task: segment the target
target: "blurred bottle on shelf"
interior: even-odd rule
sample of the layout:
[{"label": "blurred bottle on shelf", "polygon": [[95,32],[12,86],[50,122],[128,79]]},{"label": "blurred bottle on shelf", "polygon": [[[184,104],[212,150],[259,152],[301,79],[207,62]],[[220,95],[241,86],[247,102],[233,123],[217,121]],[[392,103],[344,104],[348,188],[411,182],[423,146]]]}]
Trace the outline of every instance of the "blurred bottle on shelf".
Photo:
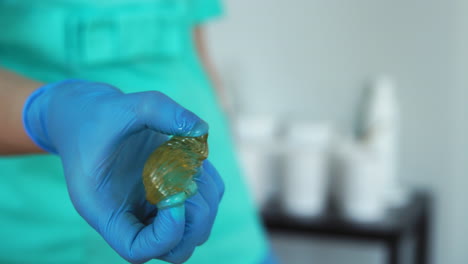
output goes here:
[{"label": "blurred bottle on shelf", "polygon": [[340,210],[346,217],[359,222],[369,222],[381,220],[389,208],[403,206],[408,199],[408,193],[399,181],[398,172],[398,147],[400,128],[400,115],[395,93],[395,83],[390,77],[382,76],[372,81],[370,85],[365,89],[359,106],[358,119],[355,137],[345,137],[335,143],[333,149],[333,178],[332,195]]},{"label": "blurred bottle on shelf", "polygon": [[389,206],[396,207],[403,205],[407,200],[407,193],[399,180],[398,173],[398,148],[400,128],[400,111],[396,96],[396,86],[394,80],[387,76],[383,75],[374,79],[364,92],[358,117],[357,130],[357,139],[360,144],[364,145],[373,153],[375,161],[379,167],[375,177],[380,179],[380,185],[385,186],[384,191]]}]

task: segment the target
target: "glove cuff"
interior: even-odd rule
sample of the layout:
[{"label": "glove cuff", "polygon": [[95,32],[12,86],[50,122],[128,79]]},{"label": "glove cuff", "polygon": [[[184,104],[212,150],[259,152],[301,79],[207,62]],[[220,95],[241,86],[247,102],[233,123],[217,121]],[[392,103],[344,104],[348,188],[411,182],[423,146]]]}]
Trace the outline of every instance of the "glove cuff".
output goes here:
[{"label": "glove cuff", "polygon": [[24,105],[22,116],[23,120],[23,124],[26,132],[31,139],[40,147],[44,150],[51,153],[55,154],[57,153],[55,149],[52,145],[47,135],[47,131],[42,111],[44,107],[40,107],[48,103],[48,98],[47,91],[53,87],[56,84],[54,83],[43,86],[34,91],[27,99]]}]

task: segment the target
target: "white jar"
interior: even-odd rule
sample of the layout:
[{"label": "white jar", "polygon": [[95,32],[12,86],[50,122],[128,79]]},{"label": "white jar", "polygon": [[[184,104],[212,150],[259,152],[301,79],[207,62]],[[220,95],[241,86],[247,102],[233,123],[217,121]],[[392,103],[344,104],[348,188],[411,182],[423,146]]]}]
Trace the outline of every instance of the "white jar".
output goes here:
[{"label": "white jar", "polygon": [[284,166],[282,175],[281,194],[282,205],[288,214],[298,217],[312,217],[322,214],[326,208],[328,192],[328,171],[329,149],[331,137],[331,130],[329,124],[317,124],[305,122],[300,122],[287,125],[288,128],[285,136],[283,162]]},{"label": "white jar", "polygon": [[235,130],[238,154],[241,167],[251,194],[258,208],[262,208],[273,194],[276,187],[275,169],[275,161],[277,150],[276,145],[278,144],[277,133],[277,123],[275,119],[271,117],[253,116],[242,116],[237,119],[235,123]]},{"label": "white jar", "polygon": [[389,205],[386,189],[387,187],[386,180],[383,173],[382,163],[378,156],[372,149],[365,145],[347,142],[343,144],[337,154],[336,164],[338,167],[335,184],[335,194],[336,200],[341,211],[347,218],[359,222],[372,222],[380,220],[384,217]]}]

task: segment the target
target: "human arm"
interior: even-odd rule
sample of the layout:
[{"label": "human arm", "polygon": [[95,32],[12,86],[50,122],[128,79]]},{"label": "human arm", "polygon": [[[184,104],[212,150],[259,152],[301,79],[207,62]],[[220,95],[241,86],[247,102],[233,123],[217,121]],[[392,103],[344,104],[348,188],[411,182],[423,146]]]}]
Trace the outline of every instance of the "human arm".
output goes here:
[{"label": "human arm", "polygon": [[[163,94],[155,91],[141,93],[123,94],[119,89],[108,84],[76,80],[62,81],[45,85],[22,78],[12,73],[4,73],[4,85],[2,91],[2,103],[0,112],[16,113],[16,118],[11,118],[8,114],[4,114],[5,119],[13,120],[14,128],[8,128],[12,137],[21,132],[29,143],[24,145],[22,153],[30,153],[31,145],[37,144],[47,151],[58,155],[62,162],[65,178],[72,203],[83,218],[123,257],[133,263],[142,263],[148,260],[157,258],[173,263],[181,263],[189,257],[197,246],[203,244],[208,238],[224,188],[220,176],[209,162],[205,162],[201,171],[195,178],[199,191],[196,195],[188,199],[185,205],[161,211],[146,201],[141,176],[143,165],[150,153],[167,139],[167,134],[195,136],[207,133],[208,127],[204,121]],[[17,144],[8,143],[16,153],[21,153]],[[23,129],[22,115],[25,121],[27,133]],[[14,93],[15,89],[22,89],[23,93]],[[14,99],[16,103],[8,103]],[[6,109],[11,106],[14,110]]]},{"label": "human arm", "polygon": [[228,114],[228,115],[232,115],[232,103],[230,100],[228,93],[225,88],[216,69],[212,59],[209,52],[206,41],[206,34],[202,24],[199,25],[194,28],[194,42],[196,46],[197,53],[201,63],[204,69],[207,74],[210,81],[219,99],[224,112]]},{"label": "human arm", "polygon": [[1,126],[0,133],[0,155],[28,154],[45,152],[35,144],[26,133],[23,126],[22,117],[23,106],[27,98],[34,90],[43,85],[42,83],[21,76],[5,69],[0,69],[0,122]]}]

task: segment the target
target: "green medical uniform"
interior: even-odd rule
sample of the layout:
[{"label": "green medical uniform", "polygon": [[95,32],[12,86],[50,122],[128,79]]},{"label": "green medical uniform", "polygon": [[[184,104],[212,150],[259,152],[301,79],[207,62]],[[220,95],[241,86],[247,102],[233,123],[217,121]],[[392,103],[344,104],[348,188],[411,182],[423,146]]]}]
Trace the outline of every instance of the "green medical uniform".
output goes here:
[{"label": "green medical uniform", "polygon": [[[209,241],[197,249],[188,263],[258,264],[267,255],[267,243],[257,215],[238,168],[228,126],[217,102],[214,92],[197,56],[193,41],[193,29],[196,24],[218,14],[220,10],[219,2],[212,0],[0,0],[0,66],[44,82],[52,82],[70,78],[83,79],[109,83],[127,92],[158,90],[164,92],[185,107],[196,113],[210,124],[210,159],[219,170],[226,184],[226,191]],[[69,199],[59,157],[50,155],[32,155],[0,158],[0,263],[125,263],[75,211]]]}]

